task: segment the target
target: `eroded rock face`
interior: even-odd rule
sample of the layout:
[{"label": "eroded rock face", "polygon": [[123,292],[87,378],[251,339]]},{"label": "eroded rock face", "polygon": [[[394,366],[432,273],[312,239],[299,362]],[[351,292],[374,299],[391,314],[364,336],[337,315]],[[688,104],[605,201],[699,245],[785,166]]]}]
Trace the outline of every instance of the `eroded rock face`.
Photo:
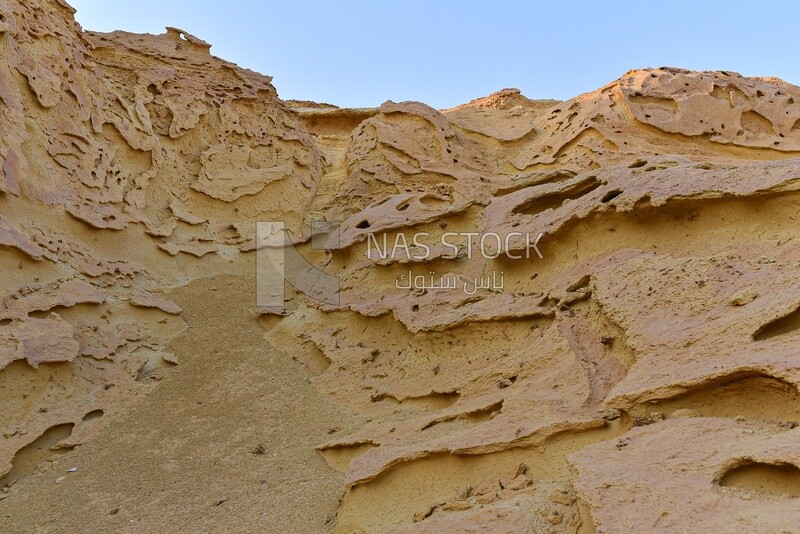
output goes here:
[{"label": "eroded rock face", "polygon": [[9,2],[0,3],[3,65],[0,69],[0,165],[0,243],[2,247],[2,293],[0,297],[0,365],[4,385],[3,436],[0,446],[0,476],[9,471],[15,453],[58,425],[73,424],[70,446],[80,443],[81,436],[98,428],[98,421],[83,422],[85,414],[113,412],[147,390],[176,359],[164,349],[169,340],[186,327],[180,308],[159,292],[208,272],[205,264],[183,264],[183,256],[234,255],[241,249],[254,247],[254,220],[282,220],[298,234],[303,214],[313,198],[325,164],[323,155],[299,120],[279,100],[268,78],[211,56],[207,43],[172,27],[163,36],[85,33],[73,20],[71,7],[59,2]]},{"label": "eroded rock face", "polygon": [[633,429],[622,438],[592,445],[570,457],[578,469],[577,490],[585,498],[600,529],[606,532],[629,532],[633,530],[656,530],[675,531],[704,530],[747,531],[760,530],[789,531],[800,513],[797,490],[800,471],[797,466],[797,429],[778,425],[717,418],[680,418]]},{"label": "eroded rock face", "polygon": [[[738,531],[794,529],[800,518],[794,499],[800,376],[800,253],[795,242],[800,194],[800,88],[778,80],[666,68],[631,71],[612,84],[565,102],[533,101],[509,89],[446,111],[413,102],[387,102],[375,110],[280,101],[268,78],[209,55],[209,44],[177,28],[160,35],[83,32],[64,3],[4,0],[1,19],[0,116],[0,390],[8,400],[0,417],[0,473],[5,484],[26,475],[20,455],[44,436],[56,436],[55,450],[74,447],[97,433],[107,419],[147,393],[177,362],[225,355],[185,355],[169,341],[192,324],[191,315],[169,297],[171,289],[228,272],[252,283],[256,275],[256,221],[285,221],[299,253],[314,267],[340,279],[338,301],[322,303],[288,286],[283,310],[258,309],[255,301],[237,303],[261,317],[265,338],[282,354],[305,364],[325,401],[364,420],[353,432],[334,429],[318,449],[333,469],[341,470],[345,495],[332,526],[343,532],[561,532],[704,528]],[[339,223],[338,232],[314,233],[311,222]]]},{"label": "eroded rock face", "polygon": [[[340,531],[410,531],[531,531],[625,530],[605,501],[623,504],[644,483],[634,466],[648,457],[625,460],[631,475],[623,484],[601,468],[610,449],[639,426],[673,428],[684,449],[694,447],[671,421],[694,414],[722,426],[736,418],[773,423],[781,433],[800,417],[796,377],[798,251],[793,244],[800,168],[796,149],[798,88],[777,80],[747,79],[732,73],[698,73],[666,68],[633,72],[599,90],[562,103],[534,103],[509,90],[452,110],[438,111],[416,103],[387,103],[335,143],[329,133],[324,146],[345,169],[322,179],[327,194],[316,202],[315,212],[345,219],[338,234],[327,238],[328,255],[307,251],[343,281],[340,306],[319,305],[300,297],[268,335],[274,344],[318,371],[316,386],[339,403],[371,418],[361,430],[320,445],[332,464],[344,469],[349,490],[338,515]],[[471,498],[483,475],[497,477],[522,460],[533,485],[558,482],[569,496],[567,510],[552,510],[542,502],[523,501],[499,482],[496,497]],[[709,505],[702,508],[712,524],[747,532],[771,507],[749,506],[746,520],[732,524]],[[462,280],[504,275],[504,286],[462,291]],[[435,273],[458,283],[421,289],[410,282]],[[396,254],[375,255],[384,234],[390,250],[400,237],[410,245]],[[791,510],[764,523],[785,528],[799,517]],[[768,462],[795,465],[798,456],[788,452]],[[450,232],[458,249],[452,252],[439,239]],[[677,477],[670,503],[683,502]],[[643,531],[654,526],[643,520],[624,524]],[[540,257],[531,253],[531,236],[539,236]],[[671,448],[654,440],[649,444],[668,455]],[[306,112],[318,129],[322,113]],[[688,515],[673,525],[680,529],[692,524]]]}]

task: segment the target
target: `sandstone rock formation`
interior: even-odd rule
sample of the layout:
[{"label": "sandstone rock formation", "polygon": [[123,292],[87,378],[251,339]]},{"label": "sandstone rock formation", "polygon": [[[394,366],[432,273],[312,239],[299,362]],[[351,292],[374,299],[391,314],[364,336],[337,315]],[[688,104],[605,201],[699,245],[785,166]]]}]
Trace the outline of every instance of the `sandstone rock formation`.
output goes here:
[{"label": "sandstone rock formation", "polygon": [[[341,109],[328,104],[280,100],[269,79],[210,55],[210,45],[180,29],[156,35],[83,32],[63,1],[0,0],[0,100],[0,429],[0,523],[4,530],[219,529],[376,532],[794,531],[800,523],[800,394],[800,251],[795,240],[800,201],[800,88],[776,79],[665,68],[632,71],[607,86],[564,102],[530,100],[512,88],[446,111],[415,102],[387,102],[377,109]],[[255,300],[258,221],[284,221],[297,250],[312,266],[340,280],[338,303],[321,302],[287,285],[284,308],[264,310]],[[153,499],[140,488],[160,485],[150,455],[178,495]],[[409,244],[393,254],[374,254],[382,241]],[[82,461],[87,466],[67,476],[61,467]],[[85,497],[78,503],[65,497],[66,488]],[[411,283],[419,277],[454,284]],[[117,471],[119,459],[138,468]]]}]

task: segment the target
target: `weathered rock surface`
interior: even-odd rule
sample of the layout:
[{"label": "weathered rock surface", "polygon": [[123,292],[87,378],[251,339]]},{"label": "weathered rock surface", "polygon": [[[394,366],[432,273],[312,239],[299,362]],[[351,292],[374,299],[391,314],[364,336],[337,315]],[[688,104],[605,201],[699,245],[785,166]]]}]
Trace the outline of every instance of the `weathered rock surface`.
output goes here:
[{"label": "weathered rock surface", "polygon": [[[145,518],[161,500],[136,501],[149,460],[147,446],[114,453],[140,467],[119,480],[96,472],[81,508],[69,506],[50,478],[60,456],[81,458],[80,444],[102,448],[145,434],[172,476],[188,458],[169,457],[171,446],[194,458],[185,436],[201,435],[193,420],[208,425],[198,463],[272,492],[222,484],[229,494],[210,496],[190,487],[171,526],[176,530],[269,529],[257,517],[286,518],[289,501],[307,503],[311,531],[398,532],[793,531],[800,522],[800,453],[795,445],[800,411],[800,255],[796,240],[800,206],[800,88],[776,79],[666,68],[631,71],[609,85],[565,102],[531,100],[511,88],[446,111],[415,102],[387,102],[375,109],[340,109],[332,105],[280,100],[269,78],[210,55],[210,45],[182,30],[168,28],[164,35],[83,32],[64,2],[0,0],[0,101],[0,482],[0,524],[7,530],[47,530],[55,525],[166,527]],[[287,285],[283,309],[258,309],[255,290],[258,221],[283,221],[307,265],[340,280],[338,300],[321,302]],[[268,396],[252,379],[279,368],[290,382]],[[267,415],[261,443],[239,444],[238,418],[257,429]],[[316,413],[338,421],[317,437],[299,431],[324,426]],[[264,467],[253,458],[273,456],[294,464]],[[309,496],[316,480],[326,489],[317,509]],[[237,522],[257,506],[267,506],[264,515]],[[249,411],[246,417],[223,410],[226,402]],[[123,493],[130,511],[109,506]],[[97,467],[113,465],[114,454],[100,455]],[[303,422],[283,421],[286,413],[302,413]],[[313,409],[298,411],[313,390]],[[220,412],[200,412],[206,399]],[[337,228],[316,232],[319,220]],[[169,477],[174,489],[189,484]]]},{"label": "weathered rock surface", "polygon": [[577,490],[590,508],[599,530],[607,532],[652,531],[726,531],[730,532],[791,531],[800,513],[798,494],[800,471],[796,464],[800,458],[797,439],[800,430],[759,423],[717,418],[689,418],[672,420],[633,429],[622,438],[592,445],[570,457],[578,469]]}]

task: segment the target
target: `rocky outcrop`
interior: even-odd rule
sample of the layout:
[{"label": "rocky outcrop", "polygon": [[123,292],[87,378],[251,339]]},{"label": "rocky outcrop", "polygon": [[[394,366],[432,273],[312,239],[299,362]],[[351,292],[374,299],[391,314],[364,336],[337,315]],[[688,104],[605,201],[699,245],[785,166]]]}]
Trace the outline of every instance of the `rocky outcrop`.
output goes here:
[{"label": "rocky outcrop", "polygon": [[[483,504],[442,505],[480,482],[472,472],[498,472],[518,459],[542,466],[529,471],[535,481],[564,483],[575,496],[569,512],[547,525],[547,530],[624,529],[593,509],[633,491],[596,473],[591,491],[582,482],[586,466],[604,466],[607,449],[641,425],[653,429],[687,413],[725,420],[737,417],[792,427],[798,416],[794,350],[798,344],[794,284],[799,264],[792,231],[800,172],[796,132],[798,88],[776,80],[747,79],[733,73],[698,73],[666,68],[630,72],[609,86],[566,102],[542,104],[498,96],[443,112],[415,103],[388,103],[342,138],[331,160],[340,160],[346,172],[331,174],[324,212],[344,220],[339,233],[327,238],[328,256],[318,260],[343,280],[340,307],[292,301],[289,314],[267,334],[274,344],[317,369],[319,390],[371,419],[361,430],[320,446],[331,459],[349,455],[345,480],[351,487],[338,516],[341,530],[379,531],[410,521],[419,532],[447,529],[538,528],[533,516],[497,514]],[[505,285],[464,292],[462,281],[487,279],[502,271]],[[517,498],[501,491],[498,499],[517,511]],[[753,505],[749,521],[732,527],[747,530],[757,523]],[[775,523],[788,526],[797,516],[789,511]],[[381,240],[384,235],[391,253],[376,256]],[[540,257],[531,252],[532,236],[539,236]],[[755,113],[772,126],[755,128]],[[790,453],[770,462],[797,462]],[[439,277],[457,280],[452,286],[438,283]],[[694,524],[688,515],[675,525]],[[638,521],[628,528],[653,528]],[[445,235],[456,247],[441,246]]]},{"label": "rocky outcrop", "polygon": [[256,241],[256,222],[283,221],[306,270],[338,279],[337,299],[319,299],[287,284],[283,308],[262,309],[253,301],[235,300],[278,353],[306,365],[321,399],[361,422],[350,430],[332,429],[317,450],[341,476],[344,499],[327,526],[343,532],[540,531],[551,532],[712,529],[740,531],[793,529],[800,517],[795,501],[800,458],[793,445],[800,409],[797,349],[800,345],[800,252],[795,241],[800,193],[800,88],[779,80],[666,68],[631,71],[605,87],[564,102],[530,100],[510,88],[447,111],[412,102],[387,102],[375,109],[341,109],[330,105],[281,101],[268,78],[212,56],[209,44],[177,28],[160,35],[82,32],[65,3],[0,0],[3,65],[0,70],[0,369],[4,406],[0,419],[0,479],[5,485],[28,476],[46,459],[94,438],[110,419],[150,393],[180,360],[182,367],[226,355],[186,354],[171,340],[193,326],[196,313],[169,295],[180,287],[226,273],[252,285],[259,274],[256,262],[271,247]]},{"label": "rocky outcrop", "polygon": [[[161,36],[85,33],[72,19],[72,8],[61,2],[19,2],[10,0],[1,4],[2,55],[6,60],[0,71],[0,164],[0,242],[3,246],[0,316],[0,364],[10,384],[1,421],[4,436],[0,445],[0,476],[10,470],[15,453],[52,428],[71,422],[74,436],[82,434],[83,416],[91,412],[112,413],[143,392],[172,357],[164,349],[168,341],[186,327],[179,307],[156,293],[197,276],[196,267],[186,266],[179,256],[215,253],[221,258],[253,246],[255,230],[250,220],[284,220],[294,232],[300,232],[303,213],[313,197],[325,165],[323,155],[299,120],[278,98],[268,78],[209,55],[209,45],[181,30],[170,28]],[[14,398],[20,373],[31,377],[37,400],[20,402]],[[18,359],[40,372],[33,373],[18,366]],[[141,312],[132,306],[152,308],[158,312]]]}]

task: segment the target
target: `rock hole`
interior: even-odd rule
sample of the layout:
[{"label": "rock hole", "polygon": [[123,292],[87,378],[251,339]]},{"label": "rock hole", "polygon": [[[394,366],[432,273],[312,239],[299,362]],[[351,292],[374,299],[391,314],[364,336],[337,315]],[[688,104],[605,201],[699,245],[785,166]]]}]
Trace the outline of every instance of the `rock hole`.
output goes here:
[{"label": "rock hole", "polygon": [[800,306],[789,313],[783,316],[773,320],[761,326],[753,335],[754,341],[761,341],[789,333],[796,330],[800,329]]},{"label": "rock hole", "polygon": [[741,125],[743,129],[755,134],[776,135],[772,121],[755,111],[750,110],[741,114]]},{"label": "rock hole", "polygon": [[355,227],[358,229],[366,229],[370,227],[372,225],[366,220],[359,222]]},{"label": "rock hole", "polygon": [[602,185],[602,182],[595,177],[589,177],[581,182],[575,183],[561,191],[551,192],[524,202],[514,208],[512,212],[516,214],[523,214],[532,216],[541,213],[550,209],[558,209],[566,202],[572,200],[576,200],[590,193]]},{"label": "rock hole", "polygon": [[74,423],[66,423],[51,427],[32,442],[17,451],[12,459],[12,469],[0,478],[0,486],[32,474],[42,464],[49,459],[63,452],[53,448],[60,442],[66,439],[71,435]]},{"label": "rock hole", "polygon": [[602,197],[601,202],[603,203],[607,203],[616,198],[623,193],[622,192],[621,190],[616,189],[607,193]]},{"label": "rock hole", "polygon": [[99,409],[96,409],[91,411],[84,415],[82,419],[83,422],[88,422],[97,419],[101,418],[104,414],[103,410]]},{"label": "rock hole", "polygon": [[784,462],[768,463],[751,461],[735,467],[727,471],[718,482],[721,487],[730,487],[783,498],[795,498],[800,497],[800,468],[792,464]]}]

